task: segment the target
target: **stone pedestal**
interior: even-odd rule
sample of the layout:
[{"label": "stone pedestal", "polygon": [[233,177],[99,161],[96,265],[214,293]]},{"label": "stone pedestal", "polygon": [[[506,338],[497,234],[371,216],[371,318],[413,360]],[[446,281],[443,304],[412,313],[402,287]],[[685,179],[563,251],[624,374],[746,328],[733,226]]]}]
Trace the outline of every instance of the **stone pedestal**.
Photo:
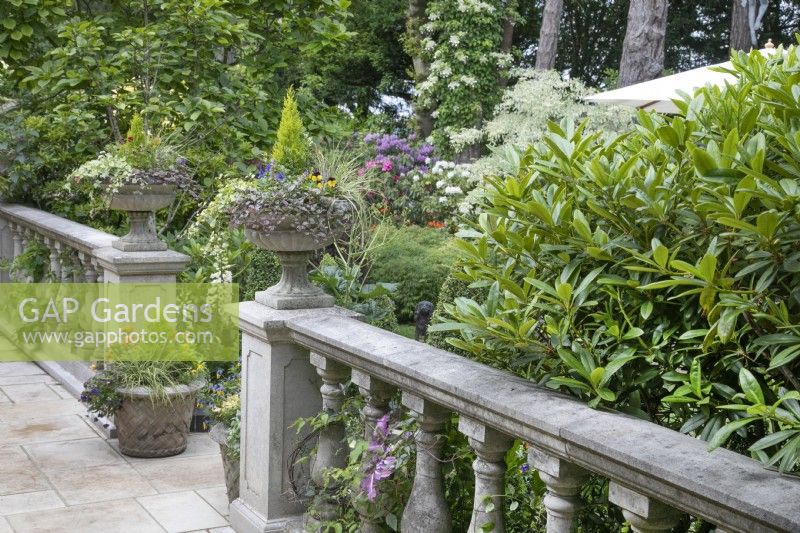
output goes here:
[{"label": "stone pedestal", "polygon": [[333,307],[335,302],[334,298],[309,281],[307,272],[308,262],[313,252],[293,252],[277,251],[276,254],[281,262],[282,270],[282,276],[278,284],[263,291],[256,292],[255,297],[256,302],[275,309],[289,310],[294,309],[322,308]]},{"label": "stone pedestal", "polygon": [[[243,302],[239,308],[239,317],[242,334],[242,410],[240,464],[240,496],[230,505],[230,523],[237,533],[261,533],[277,531],[302,531],[302,516],[308,504],[293,494],[289,476],[291,456],[304,434],[299,434],[289,427],[299,418],[317,415],[322,407],[320,388],[322,382],[310,360],[309,351],[291,342],[284,322],[303,313],[346,315],[339,309],[280,311],[252,302]],[[298,485],[308,484],[308,479],[299,479]]]}]

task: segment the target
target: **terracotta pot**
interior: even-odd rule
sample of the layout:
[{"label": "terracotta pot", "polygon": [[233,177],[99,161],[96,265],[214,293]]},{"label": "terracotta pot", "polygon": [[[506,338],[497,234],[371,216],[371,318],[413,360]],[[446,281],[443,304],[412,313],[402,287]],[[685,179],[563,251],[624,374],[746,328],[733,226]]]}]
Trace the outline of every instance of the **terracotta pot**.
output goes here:
[{"label": "terracotta pot", "polygon": [[122,406],[114,415],[121,454],[137,457],[165,457],[180,454],[186,449],[190,423],[195,404],[197,391],[206,385],[203,380],[196,380],[189,384],[166,388],[167,401],[155,401],[149,388],[143,387],[128,389],[121,388],[116,390],[122,397]]},{"label": "terracotta pot", "polygon": [[229,448],[227,444],[228,429],[223,423],[218,423],[211,428],[209,435],[219,446],[223,463],[228,501],[232,502],[239,497],[240,464],[238,458],[233,458],[228,454]]},{"label": "terracotta pot", "polygon": [[110,197],[110,208],[128,212],[129,220],[129,234],[111,243],[113,247],[123,251],[163,251],[167,249],[167,245],[157,237],[155,223],[155,211],[165,208],[171,205],[176,196],[175,187],[171,185],[152,185],[144,186],[126,185],[121,187]]}]

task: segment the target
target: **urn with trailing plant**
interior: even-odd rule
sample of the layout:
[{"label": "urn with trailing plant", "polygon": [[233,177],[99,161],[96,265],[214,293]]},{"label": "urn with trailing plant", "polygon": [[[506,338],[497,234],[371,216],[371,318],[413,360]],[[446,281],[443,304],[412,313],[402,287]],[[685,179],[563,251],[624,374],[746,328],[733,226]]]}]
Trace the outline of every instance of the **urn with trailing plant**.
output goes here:
[{"label": "urn with trailing plant", "polygon": [[129,456],[150,458],[173,456],[186,450],[189,429],[198,391],[206,385],[204,364],[185,361],[162,361],[116,360],[86,382],[80,399],[87,404],[89,410],[103,417],[113,417],[117,430],[120,452]]},{"label": "urn with trailing plant", "polygon": [[167,249],[167,244],[160,240],[156,232],[155,212],[175,204],[176,196],[198,199],[200,188],[192,177],[186,159],[179,155],[179,150],[161,137],[148,132],[141,115],[134,115],[127,136],[123,142],[110,145],[98,157],[85,163],[70,174],[67,185],[88,194],[90,202],[99,206],[127,212],[129,220],[129,233],[113,242],[112,246],[123,251],[162,251]]},{"label": "urn with trailing plant", "polygon": [[259,166],[255,175],[234,193],[231,202],[231,225],[243,227],[247,238],[261,248],[275,252],[282,264],[282,277],[278,284],[255,294],[255,301],[276,309],[293,309],[329,307],[334,305],[334,299],[308,280],[307,265],[314,251],[331,245],[351,227],[361,199],[364,179],[359,176],[357,163],[341,151],[323,150],[313,145],[304,130],[292,89],[285,99],[277,140],[272,152],[272,161]]}]

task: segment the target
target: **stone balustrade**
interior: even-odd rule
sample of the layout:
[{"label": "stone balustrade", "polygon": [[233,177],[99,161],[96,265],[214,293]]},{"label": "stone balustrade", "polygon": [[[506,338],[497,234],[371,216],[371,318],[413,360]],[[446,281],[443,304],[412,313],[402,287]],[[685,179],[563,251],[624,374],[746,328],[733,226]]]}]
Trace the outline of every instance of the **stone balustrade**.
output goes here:
[{"label": "stone balustrade", "polygon": [[[152,282],[175,283],[177,273],[183,271],[190,259],[183,254],[170,250],[162,251],[124,252],[111,245],[120,238],[115,236],[38,209],[20,205],[0,203],[0,259],[13,259],[21,254],[30,239],[37,239],[50,250],[49,271],[61,282]],[[10,273],[4,270],[2,281],[10,281]]]},{"label": "stone balustrade", "polygon": [[[189,257],[171,250],[157,251],[125,252],[112,246],[118,237],[72,221],[45,211],[21,205],[0,202],[0,260],[12,260],[21,255],[32,240],[38,240],[49,252],[49,262],[46,266],[46,280],[68,283],[175,283],[177,274],[185,268],[189,261]],[[77,361],[37,362],[75,396],[79,395],[84,381],[92,375],[88,363]],[[16,273],[7,268],[0,271],[0,282],[37,282],[27,274]]]},{"label": "stone balustrade", "polygon": [[[769,470],[748,457],[723,449],[709,453],[705,442],[660,426],[615,412],[592,409],[581,402],[509,374],[360,322],[355,316],[341,309],[276,310],[254,302],[240,304],[240,328],[242,332],[243,402],[241,461],[241,497],[231,505],[231,524],[238,533],[303,530],[304,501],[292,496],[288,471],[298,436],[290,426],[296,418],[316,415],[322,407],[334,413],[341,404],[341,385],[352,379],[367,401],[363,414],[368,430],[386,412],[392,391],[402,390],[402,403],[418,417],[416,476],[400,525],[402,532],[451,532],[451,523],[445,499],[440,461],[445,421],[458,414],[460,431],[466,435],[474,452],[475,497],[470,533],[492,522],[494,532],[503,532],[502,500],[505,453],[516,438],[529,444],[529,461],[548,488],[544,499],[548,533],[572,532],[581,488],[591,472],[610,480],[609,501],[620,507],[634,532],[667,532],[687,513],[716,525],[718,531],[747,533],[800,531],[800,478]],[[333,425],[319,434],[319,448],[309,475],[315,479],[326,468],[341,465],[347,452],[341,427]],[[379,526],[365,517],[360,531],[380,531]]]}]

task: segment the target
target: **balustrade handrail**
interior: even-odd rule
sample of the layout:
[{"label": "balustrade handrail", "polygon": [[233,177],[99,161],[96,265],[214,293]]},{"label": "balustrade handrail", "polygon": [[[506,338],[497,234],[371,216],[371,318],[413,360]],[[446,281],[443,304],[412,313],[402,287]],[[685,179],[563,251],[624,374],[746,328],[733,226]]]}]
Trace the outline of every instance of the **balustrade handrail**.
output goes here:
[{"label": "balustrade handrail", "polygon": [[94,249],[109,247],[117,237],[113,235],[42,210],[22,205],[5,203],[0,202],[0,216],[12,222],[33,230],[42,235],[59,241],[80,252],[91,253]]},{"label": "balustrade handrail", "polygon": [[636,491],[732,531],[800,531],[800,478],[778,473],[743,455],[722,448],[709,453],[705,442],[647,421],[616,412],[593,409],[582,402],[510,374],[369,325],[352,318],[308,311],[276,311],[272,322],[268,316],[273,313],[252,301],[240,305],[243,331],[257,323],[261,331],[280,330],[287,332],[291,342],[460,414],[468,417]]}]

